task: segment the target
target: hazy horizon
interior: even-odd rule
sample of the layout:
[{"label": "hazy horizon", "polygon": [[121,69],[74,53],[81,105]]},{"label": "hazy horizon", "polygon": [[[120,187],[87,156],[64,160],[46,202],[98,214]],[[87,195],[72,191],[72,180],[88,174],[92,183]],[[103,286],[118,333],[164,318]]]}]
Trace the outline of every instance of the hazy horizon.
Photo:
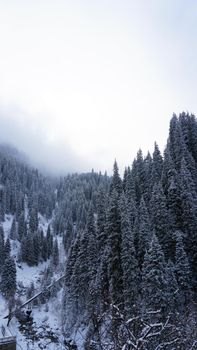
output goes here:
[{"label": "hazy horizon", "polygon": [[185,110],[195,114],[197,110],[196,92],[197,70],[197,21],[197,4],[192,1],[151,0],[95,1],[77,1],[60,0],[54,1],[36,0],[30,3],[23,0],[0,0],[0,43],[1,47],[0,64],[0,143],[5,142],[13,145],[27,154],[36,166],[51,170],[54,173],[96,170],[110,173],[116,157],[121,171],[132,162],[139,148],[146,154],[148,150],[152,152],[156,140],[162,152],[166,143],[170,119],[173,113],[178,114]]}]

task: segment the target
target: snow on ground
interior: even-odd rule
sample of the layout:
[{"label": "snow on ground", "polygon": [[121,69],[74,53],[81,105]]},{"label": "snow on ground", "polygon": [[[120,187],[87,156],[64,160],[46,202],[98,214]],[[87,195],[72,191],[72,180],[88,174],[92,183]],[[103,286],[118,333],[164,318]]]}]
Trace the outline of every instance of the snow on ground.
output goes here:
[{"label": "snow on ground", "polygon": [[6,240],[9,236],[9,235],[13,219],[13,215],[7,215],[6,213],[5,218],[5,220],[2,224],[4,230],[5,238]]},{"label": "snow on ground", "polygon": [[[32,330],[35,334],[32,339],[27,339],[23,333],[18,331],[17,336],[17,342],[19,346],[23,349],[27,349],[31,350],[36,349],[46,349],[53,350],[57,349],[58,350],[63,349],[61,342],[62,335],[61,328],[59,313],[60,305],[59,306],[60,300],[58,295],[57,298],[50,299],[45,305],[41,305],[33,308],[32,315],[33,319],[33,323],[30,327],[30,334]],[[17,328],[19,329],[20,325],[17,321]]]},{"label": "snow on ground", "polygon": [[47,220],[46,218],[39,213],[38,216],[39,224],[39,228],[43,230],[44,235],[46,235],[48,226],[50,225],[52,220],[50,219]]},{"label": "snow on ground", "polygon": [[59,260],[61,263],[65,263],[66,258],[65,253],[63,242],[63,237],[58,235],[56,237],[57,239],[59,251]]},{"label": "snow on ground", "polygon": [[84,342],[86,338],[87,331],[87,327],[84,326],[83,328],[82,326],[75,331],[77,332],[73,332],[70,337],[72,340],[73,338],[74,343],[77,345],[77,349],[80,350],[84,350]]},{"label": "snow on ground", "polygon": [[[64,348],[61,344],[62,339],[60,309],[61,311],[61,300],[62,288],[56,296],[50,299],[44,304],[36,306],[33,306],[32,311],[33,323],[29,329],[29,333],[35,334],[35,341],[34,336],[29,339],[25,335],[25,329],[22,330],[20,322],[19,323],[14,316],[10,323],[9,328],[7,326],[7,319],[2,319],[8,314],[8,306],[6,301],[0,294],[0,338],[1,336],[1,326],[4,325],[6,332],[6,336],[17,336],[17,350],[20,349],[24,350],[28,349],[31,350],[40,349],[59,350]],[[17,281],[19,285],[17,296],[22,289],[20,282],[22,282],[23,286],[27,288],[33,282],[37,290],[40,290],[40,283],[44,269],[48,266],[48,262],[46,262],[34,267],[30,267],[24,263],[20,264],[21,268],[17,267]],[[20,296],[22,301],[26,301],[26,294]]]},{"label": "snow on ground", "polygon": [[[55,350],[55,349],[59,350],[65,348],[61,345],[62,337],[61,326],[60,322],[61,298],[62,288],[58,293],[56,297],[48,300],[46,304],[35,306],[34,305],[32,310],[33,324],[30,325],[30,329],[35,335],[35,340],[29,339],[25,336],[25,332],[18,320],[14,317],[7,328],[7,319],[2,319],[8,314],[8,306],[6,301],[0,293],[0,338],[1,336],[1,326],[3,325],[6,330],[6,336],[17,336],[17,349],[27,350],[42,349]],[[37,266],[30,267],[26,263],[18,262],[17,260],[20,249],[20,242],[11,240],[11,255],[15,258],[17,273],[17,286],[18,288],[16,297],[20,296],[21,301],[26,301],[26,290],[31,284],[33,281],[35,288],[35,295],[41,288],[40,284],[44,270],[49,266],[50,261],[41,263]],[[6,240],[9,235],[13,219],[13,215],[6,215],[3,225]],[[39,226],[43,231],[45,235],[48,227],[52,220],[46,220],[43,216],[39,214]],[[58,242],[60,259],[61,264],[65,261],[65,255],[61,236],[56,236]],[[60,277],[62,274],[61,269],[55,272],[53,278]]]},{"label": "snow on ground", "polygon": [[[5,236],[5,238],[6,240],[8,236],[9,238],[9,235],[12,223],[14,216],[10,214],[6,214],[5,216],[5,220],[2,224],[4,230]],[[45,234],[46,234],[48,226],[50,225],[52,221],[51,219],[47,219],[42,215],[39,212],[38,217],[38,223],[39,229],[42,229],[44,233]],[[28,209],[25,209],[25,215],[27,221],[28,215]]]},{"label": "snow on ground", "polygon": [[7,320],[3,318],[6,316],[6,315],[8,311],[8,307],[7,302],[1,294],[0,295],[0,338],[4,337],[3,336],[2,331],[2,326],[6,327],[5,328],[5,336],[9,337],[12,336],[12,335],[7,327]]},{"label": "snow on ground", "polygon": [[17,282],[22,282],[22,283],[24,287],[28,287],[32,284],[30,283],[33,282],[36,288],[36,284],[38,285],[40,281],[40,277],[46,268],[48,266],[49,262],[42,262],[44,263],[39,263],[38,266],[29,267],[26,263],[21,263],[17,264]]}]

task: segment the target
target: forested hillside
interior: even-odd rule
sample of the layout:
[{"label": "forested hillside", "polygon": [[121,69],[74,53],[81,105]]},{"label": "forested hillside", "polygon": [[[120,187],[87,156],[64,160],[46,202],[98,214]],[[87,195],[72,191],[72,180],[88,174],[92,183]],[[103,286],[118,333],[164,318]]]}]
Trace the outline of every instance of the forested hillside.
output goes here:
[{"label": "forested hillside", "polygon": [[[122,179],[119,174],[118,163],[114,162],[113,177],[109,177],[93,171],[86,174],[72,174],[59,178],[53,178],[42,175],[39,171],[31,168],[12,148],[0,147],[0,291],[10,310],[36,293],[55,278],[65,274],[64,283],[39,300],[39,304],[44,305],[49,302],[54,305],[58,301],[58,314],[61,329],[52,330],[65,339],[61,344],[64,349],[98,350],[170,350],[177,349],[186,350],[197,349],[197,307],[196,303],[197,291],[197,119],[192,115],[183,113],[178,116],[174,115],[171,120],[166,148],[162,155],[156,142],[153,154],[148,153],[145,157],[140,149],[131,166],[126,167]],[[29,275],[29,285],[21,285],[21,277],[27,268],[39,268],[43,273],[34,286]],[[52,317],[47,306],[44,312]],[[31,305],[33,309],[38,307],[38,302]],[[38,315],[35,311],[35,320]]]},{"label": "forested hillside", "polygon": [[73,334],[78,328],[82,333],[85,328],[84,349],[147,349],[151,350],[166,349],[197,349],[196,313],[197,279],[197,122],[194,116],[183,113],[178,117],[174,115],[171,120],[167,146],[162,156],[156,143],[153,154],[144,157],[140,149],[131,167],[126,167],[123,179],[119,176],[117,163],[114,164],[114,171],[109,191],[100,191],[96,211],[94,206],[90,205],[85,229],[77,234],[71,245],[66,266],[66,277],[63,301],[63,311],[64,329],[68,336]]},{"label": "forested hillside", "polygon": [[[0,314],[13,310],[19,305],[54,281],[58,277],[64,274],[66,256],[71,243],[79,232],[83,231],[86,226],[87,214],[91,203],[96,213],[97,209],[97,201],[100,191],[108,192],[109,184],[109,176],[98,174],[93,171],[86,174],[74,174],[59,178],[45,177],[37,170],[30,167],[24,156],[15,149],[4,144],[0,148],[0,283],[0,294],[7,303],[7,309],[1,310],[4,304],[0,306]],[[47,302],[54,304],[54,297],[60,286],[48,295],[42,296],[30,307],[42,305],[48,310]],[[50,318],[46,310],[43,319]],[[28,270],[32,276],[26,276]],[[0,320],[0,329],[4,321]],[[58,297],[58,308],[61,302]],[[28,340],[26,345],[30,346]],[[49,324],[53,323],[49,319]],[[41,277],[37,276],[40,272]]]}]

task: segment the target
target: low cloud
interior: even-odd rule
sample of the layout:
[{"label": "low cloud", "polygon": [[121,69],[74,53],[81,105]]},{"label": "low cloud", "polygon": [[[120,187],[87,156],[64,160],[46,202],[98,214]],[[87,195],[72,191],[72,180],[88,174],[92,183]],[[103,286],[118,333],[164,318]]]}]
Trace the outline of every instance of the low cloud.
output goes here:
[{"label": "low cloud", "polygon": [[26,154],[32,165],[52,174],[63,174],[71,172],[79,172],[92,170],[90,164],[84,159],[79,158],[68,143],[64,140],[50,138],[47,131],[47,127],[44,123],[33,118],[17,107],[13,106],[0,106],[0,143],[6,143],[15,147]]}]

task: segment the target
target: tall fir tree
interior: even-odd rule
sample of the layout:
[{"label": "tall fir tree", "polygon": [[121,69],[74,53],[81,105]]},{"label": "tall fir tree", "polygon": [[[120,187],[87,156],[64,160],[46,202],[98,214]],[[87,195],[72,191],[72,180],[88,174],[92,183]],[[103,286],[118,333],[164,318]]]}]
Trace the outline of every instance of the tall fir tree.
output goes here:
[{"label": "tall fir tree", "polygon": [[150,219],[148,211],[143,197],[142,197],[140,202],[138,222],[138,228],[137,226],[138,231],[135,232],[136,234],[137,252],[138,262],[141,269],[143,262],[145,253],[149,246],[152,236],[152,231],[150,223]]},{"label": "tall fir tree", "polygon": [[182,224],[181,228],[186,235],[185,242],[188,255],[192,268],[193,282],[196,287],[197,285],[197,234],[196,230],[197,224],[197,194],[195,188],[195,186],[190,173],[186,165],[184,158],[183,157],[181,164],[181,173],[180,171],[181,179],[181,185],[182,189],[181,196],[182,216],[181,218]]},{"label": "tall fir tree", "polygon": [[3,266],[2,276],[1,283],[1,290],[2,294],[7,298],[5,299],[13,298],[15,294],[16,290],[16,268],[14,260],[12,258],[8,257],[5,261],[4,265]]},{"label": "tall fir tree", "polygon": [[47,258],[50,258],[51,255],[53,250],[53,237],[51,233],[51,230],[50,225],[48,225],[47,230],[46,240],[47,242]]},{"label": "tall fir tree", "polygon": [[5,243],[4,249],[5,259],[7,259],[10,255],[11,251],[11,247],[9,238],[8,237]]},{"label": "tall fir tree", "polygon": [[134,243],[134,234],[131,227],[129,211],[128,210],[128,203],[126,198],[124,194],[121,197],[120,207],[121,209],[121,233],[122,237],[121,252],[121,260],[123,275],[123,289],[124,307],[125,313],[127,317],[132,315],[137,312],[137,308],[139,292],[139,271],[135,248]]},{"label": "tall fir tree", "polygon": [[26,225],[25,216],[24,212],[22,212],[19,217],[18,226],[18,237],[20,241],[21,241],[23,237],[25,237],[27,233],[27,229]]},{"label": "tall fir tree", "polygon": [[105,247],[106,241],[106,234],[105,230],[106,220],[106,213],[107,197],[103,187],[102,186],[99,190],[97,200],[97,213],[96,228],[97,240],[98,244],[98,248],[100,256],[101,256],[103,251]]},{"label": "tall fir tree", "polygon": [[166,307],[166,314],[170,314],[174,316],[175,316],[174,313],[176,313],[178,300],[177,294],[178,296],[178,285],[175,272],[175,267],[171,260],[168,260],[168,262],[166,266],[165,274],[166,286],[166,302],[167,300]]},{"label": "tall fir tree", "polygon": [[157,144],[156,142],[154,146],[153,159],[152,172],[151,176],[152,178],[152,182],[153,184],[158,183],[161,179],[163,168],[163,159],[161,153]]},{"label": "tall fir tree", "polygon": [[37,231],[38,227],[38,215],[37,208],[32,208],[30,211],[29,223],[29,227],[31,231],[32,232],[33,232]]},{"label": "tall fir tree", "polygon": [[59,263],[59,253],[58,242],[56,238],[54,244],[53,248],[52,257],[52,262],[55,267],[57,267]]},{"label": "tall fir tree", "polygon": [[129,166],[128,168],[126,180],[125,189],[125,193],[129,202],[131,201],[136,204],[136,194],[135,181],[131,170]]},{"label": "tall fir tree", "polygon": [[121,220],[119,202],[119,193],[114,189],[110,196],[109,203],[107,212],[106,225],[106,231],[108,238],[108,249],[109,253],[108,264],[108,268],[110,291],[111,299],[113,303],[120,306],[122,303],[121,297],[122,287],[122,278],[121,255],[121,247],[122,243],[121,232]]},{"label": "tall fir tree", "polygon": [[153,234],[152,240],[150,244],[150,247],[145,254],[142,271],[142,299],[143,307],[145,311],[159,311],[160,316],[165,312],[167,300],[166,291],[166,285],[165,272],[166,266],[163,252],[157,238],[155,234]]},{"label": "tall fir tree", "polygon": [[111,194],[115,189],[116,191],[119,195],[120,195],[122,191],[122,187],[123,187],[121,178],[120,178],[118,166],[117,161],[115,160],[113,168],[113,173],[111,185],[110,190]]},{"label": "tall fir tree", "polygon": [[160,244],[164,252],[166,258],[169,259],[169,258],[173,259],[175,251],[174,250],[174,242],[173,242],[171,230],[172,230],[172,223],[170,222],[170,218],[169,213],[167,209],[167,200],[162,187],[161,182],[155,184],[153,190],[151,200],[149,205],[151,216],[151,224],[158,238]]},{"label": "tall fir tree", "polygon": [[191,289],[192,285],[191,284],[191,272],[187,256],[184,249],[183,240],[183,235],[184,234],[179,231],[175,232],[176,238],[176,244],[175,265],[175,272],[177,279],[181,298],[181,302],[185,303],[188,302]]}]

